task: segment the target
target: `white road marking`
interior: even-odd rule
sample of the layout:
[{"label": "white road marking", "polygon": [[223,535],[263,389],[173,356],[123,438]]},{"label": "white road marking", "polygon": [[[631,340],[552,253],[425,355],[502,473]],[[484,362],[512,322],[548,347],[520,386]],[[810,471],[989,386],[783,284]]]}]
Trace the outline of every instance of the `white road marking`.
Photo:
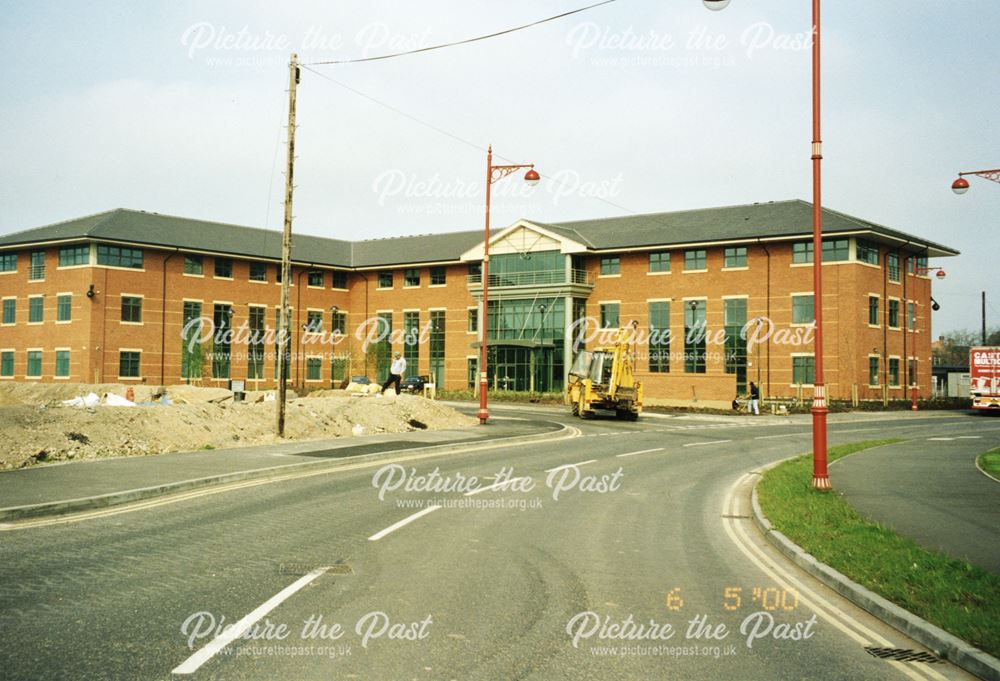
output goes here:
[{"label": "white road marking", "polygon": [[955,439],[954,437],[934,437],[930,438],[927,438],[928,441],[951,441]]},{"label": "white road marking", "polygon": [[808,431],[803,431],[803,432],[784,434],[777,435],[759,436],[754,437],[755,440],[765,439],[782,438],[798,436],[803,435],[808,435],[811,433]]},{"label": "white road marking", "polygon": [[254,624],[295,593],[331,568],[327,566],[318,568],[300,578],[265,602],[257,608],[220,634],[178,666],[172,670],[172,674],[185,675],[193,673],[216,654],[242,635]]},{"label": "white road marking", "polygon": [[655,449],[650,449],[631,452],[619,454],[616,455],[617,458],[622,458],[641,454],[655,452],[659,451],[663,451],[664,448],[653,448]]},{"label": "white road marking", "polygon": [[547,469],[544,471],[548,473],[565,468],[576,466],[582,466],[587,464],[596,462],[596,459],[593,459],[585,461],[571,464],[565,464],[549,469]]},{"label": "white road marking", "polygon": [[421,517],[441,508],[441,506],[436,505],[432,505],[403,519],[369,537],[368,541],[377,541],[394,531],[416,520]]},{"label": "white road marking", "polygon": [[515,483],[524,480],[529,480],[532,478],[526,477],[521,477],[517,478],[512,478],[499,481],[487,486],[483,486],[465,493],[464,496],[470,496],[478,494],[485,491],[493,491],[507,486],[511,486]]},{"label": "white road marking", "polygon": [[682,445],[684,447],[699,446],[716,444],[727,443],[732,442],[732,440],[719,440],[717,441],[711,441],[703,442],[689,443]]},{"label": "white road marking", "polygon": [[981,436],[974,436],[965,435],[961,436],[957,436],[957,439],[981,439]]}]

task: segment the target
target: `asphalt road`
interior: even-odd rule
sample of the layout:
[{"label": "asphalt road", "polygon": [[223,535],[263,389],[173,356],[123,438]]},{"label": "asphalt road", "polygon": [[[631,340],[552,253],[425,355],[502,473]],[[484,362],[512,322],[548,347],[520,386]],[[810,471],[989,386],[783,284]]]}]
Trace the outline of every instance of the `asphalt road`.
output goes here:
[{"label": "asphalt road", "polygon": [[[779,559],[746,519],[746,488],[732,489],[747,470],[808,450],[809,426],[771,418],[649,417],[635,423],[572,420],[560,411],[494,410],[509,418],[561,420],[576,429],[531,445],[460,452],[398,464],[403,470],[370,466],[216,493],[209,490],[187,501],[95,518],[0,533],[1,676],[6,679],[603,679],[971,679],[948,664],[889,662],[866,653],[865,646],[922,649]],[[831,427],[831,443],[891,436],[922,437],[971,433],[982,421],[960,416],[875,420],[867,416]],[[434,470],[456,490],[405,492],[405,484],[429,484]],[[505,473],[519,480],[515,489],[484,489]]]}]

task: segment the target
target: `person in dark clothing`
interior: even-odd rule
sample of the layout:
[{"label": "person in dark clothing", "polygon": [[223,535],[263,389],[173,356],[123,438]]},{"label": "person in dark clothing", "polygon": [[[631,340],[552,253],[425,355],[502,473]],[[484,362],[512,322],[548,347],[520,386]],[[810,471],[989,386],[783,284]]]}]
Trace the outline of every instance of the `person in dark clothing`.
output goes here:
[{"label": "person in dark clothing", "polygon": [[749,385],[750,397],[749,411],[755,415],[759,415],[759,409],[760,393],[759,388],[752,380]]},{"label": "person in dark clothing", "polygon": [[402,358],[400,353],[396,352],[390,368],[390,373],[387,379],[382,385],[378,395],[381,396],[390,385],[394,385],[396,394],[400,393],[402,375],[403,375],[406,369],[406,360]]}]

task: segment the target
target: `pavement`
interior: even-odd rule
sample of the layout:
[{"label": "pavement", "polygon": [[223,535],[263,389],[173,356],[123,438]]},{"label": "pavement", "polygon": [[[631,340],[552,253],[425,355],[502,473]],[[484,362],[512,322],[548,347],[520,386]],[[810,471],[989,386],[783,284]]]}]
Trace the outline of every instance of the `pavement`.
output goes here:
[{"label": "pavement", "polygon": [[886,526],[924,546],[963,560],[1000,575],[1000,483],[982,473],[976,466],[977,455],[1000,446],[1000,420],[981,415],[977,424],[966,432],[930,435],[893,445],[866,450],[837,461],[830,468],[831,483],[853,507],[867,517]]},{"label": "pavement", "polygon": [[[319,471],[255,480],[253,486],[208,486],[185,494],[97,511],[0,524],[0,626],[6,639],[0,653],[3,678],[167,679],[501,679],[827,679],[970,680],[970,674],[935,657],[926,647],[864,611],[789,562],[757,531],[738,483],[770,464],[809,450],[808,421],[775,417],[656,416],[629,423],[602,419],[583,421],[553,411],[496,407],[497,431],[465,430],[464,437],[488,438],[508,427],[511,441],[458,441],[464,435],[439,433],[447,442],[438,450],[357,453],[357,458],[313,456],[331,464]],[[117,461],[47,467],[0,475],[0,492],[31,502],[152,482],[140,472],[102,489],[99,473]],[[895,435],[912,439],[970,433],[982,423],[962,415],[890,415],[832,421],[831,444]],[[223,450],[175,456],[174,475],[216,474],[210,457],[252,470],[311,458],[297,445],[240,454]],[[132,466],[155,466],[159,482],[171,479],[164,457],[148,457]],[[407,475],[414,487],[382,485],[387,471]],[[882,658],[887,649],[926,655],[928,660]],[[56,483],[75,484],[72,469],[87,470],[70,495]],[[556,499],[552,485],[576,478]],[[515,479],[520,487],[496,488],[503,479]],[[369,446],[390,450],[397,437]],[[426,483],[436,474],[452,486]]]}]

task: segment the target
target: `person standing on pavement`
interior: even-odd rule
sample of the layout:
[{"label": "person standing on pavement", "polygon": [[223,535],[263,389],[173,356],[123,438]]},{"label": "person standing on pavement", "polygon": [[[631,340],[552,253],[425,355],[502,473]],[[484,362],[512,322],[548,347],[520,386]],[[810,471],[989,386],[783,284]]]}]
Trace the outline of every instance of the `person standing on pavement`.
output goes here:
[{"label": "person standing on pavement", "polygon": [[382,385],[378,395],[381,396],[389,386],[394,384],[397,396],[401,389],[401,380],[406,368],[406,360],[402,357],[400,352],[394,352],[394,358],[390,368],[390,373],[387,379]]},{"label": "person standing on pavement", "polygon": [[750,399],[749,411],[755,415],[759,415],[759,407],[760,393],[759,388],[752,380],[749,385]]}]

